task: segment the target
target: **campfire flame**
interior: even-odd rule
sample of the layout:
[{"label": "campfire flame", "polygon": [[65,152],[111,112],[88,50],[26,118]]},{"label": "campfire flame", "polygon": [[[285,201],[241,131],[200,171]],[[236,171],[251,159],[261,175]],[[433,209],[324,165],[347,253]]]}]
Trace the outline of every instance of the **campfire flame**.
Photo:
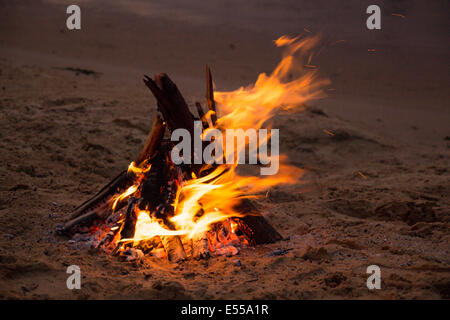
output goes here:
[{"label": "campfire flame", "polygon": [[[237,225],[232,218],[243,216],[242,212],[237,212],[233,207],[243,198],[256,198],[272,187],[282,184],[296,184],[304,171],[299,168],[289,165],[285,156],[281,156],[278,174],[271,176],[243,176],[238,173],[238,159],[232,164],[220,164],[215,170],[203,177],[196,177],[194,173],[191,180],[179,181],[175,200],[173,204],[174,215],[168,219],[173,225],[170,229],[148,211],[137,209],[137,218],[135,236],[131,239],[121,239],[135,244],[159,236],[179,235],[191,239],[202,233],[209,232],[214,224],[221,222],[228,232],[226,236],[209,236],[210,251],[220,250],[222,246],[231,242],[245,244],[247,240],[236,235]],[[298,112],[304,110],[306,101],[323,97],[322,88],[328,81],[318,79],[317,70],[305,70],[303,62],[309,63],[312,57],[312,50],[318,45],[319,37],[305,38],[283,36],[274,41],[276,46],[286,48],[285,55],[271,74],[261,73],[254,84],[229,92],[214,91],[218,118],[215,125],[204,130],[203,135],[214,129],[251,129],[270,128],[272,119],[279,111],[286,110]],[[139,194],[140,176],[151,170],[151,166],[145,163],[139,167],[135,163],[131,163],[128,170],[137,176],[137,182],[121,194],[113,199],[112,210],[116,208],[117,203],[131,196]],[[249,148],[248,143],[244,138],[235,148],[234,156],[239,158],[241,149]],[[258,140],[258,147],[266,143],[271,138],[268,133],[267,138]],[[212,111],[204,116],[211,125]],[[270,155],[268,160],[279,155]],[[204,169],[209,169],[210,165],[204,165]],[[227,157],[225,149],[223,156]]]}]

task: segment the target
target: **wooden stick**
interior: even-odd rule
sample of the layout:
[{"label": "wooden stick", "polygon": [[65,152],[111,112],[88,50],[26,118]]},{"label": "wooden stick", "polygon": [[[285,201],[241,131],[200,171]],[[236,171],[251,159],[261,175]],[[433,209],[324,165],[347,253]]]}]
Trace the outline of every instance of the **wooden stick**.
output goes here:
[{"label": "wooden stick", "polygon": [[195,103],[199,117],[202,122],[202,124],[203,130],[204,130],[209,127],[209,125],[205,117],[205,114],[201,105],[199,102],[197,102]]},{"label": "wooden stick", "polygon": [[153,249],[159,248],[158,247],[161,243],[160,237],[158,236],[156,236],[152,238],[151,239],[139,241],[139,243],[134,247],[141,250],[145,253],[144,254],[150,253]]},{"label": "wooden stick", "polygon": [[119,232],[124,221],[120,220],[111,227],[109,231],[98,244],[97,247],[98,248],[99,248],[104,245],[108,245],[114,238],[118,232]]},{"label": "wooden stick", "polygon": [[117,192],[122,192],[132,184],[132,181],[128,175],[127,171],[123,171],[105,186],[94,196],[83,203],[78,207],[74,211],[70,216],[70,219],[74,219],[84,214],[89,211],[94,211],[98,210],[104,205],[108,203]]},{"label": "wooden stick", "polygon": [[196,234],[192,240],[192,257],[196,259],[206,259],[210,257],[210,252],[208,242],[208,232],[204,232],[202,233]]},{"label": "wooden stick", "polygon": [[208,104],[209,110],[212,111],[211,118],[213,126],[215,126],[217,119],[216,107],[215,105],[214,96],[213,83],[211,71],[208,65],[206,65],[206,97]]},{"label": "wooden stick", "polygon": [[166,154],[168,146],[164,143],[160,147],[158,154],[151,160],[152,166],[151,170],[147,173],[143,180],[141,184],[141,198],[140,209],[144,209],[148,208],[151,212],[155,212],[157,206],[164,202],[161,192],[167,182],[167,170],[168,172],[167,154]]},{"label": "wooden stick", "polygon": [[[128,205],[124,223],[122,228],[120,232],[120,240],[125,239],[131,239],[134,237],[137,218],[135,207],[138,201],[138,199],[134,197],[130,197],[128,200]],[[112,255],[116,255],[120,252],[122,248],[129,246],[131,245],[125,242],[119,241],[115,249],[113,250]]]},{"label": "wooden stick", "polygon": [[[152,159],[152,169],[142,183],[141,198],[140,205],[149,205],[154,211],[158,205],[162,204],[167,195],[162,195],[161,190],[171,178],[168,174],[169,164],[167,160],[170,144],[166,145],[162,144],[165,126],[161,119],[156,117],[153,129],[136,161],[138,165],[147,159]],[[179,90],[166,74],[159,74],[153,80],[146,76],[144,81],[157,100],[158,108],[171,131],[180,128],[188,130],[194,136],[194,118]],[[105,187],[95,196],[81,205],[73,214],[74,220],[68,222],[64,229],[71,230],[77,225],[87,223],[104,215],[104,206],[118,191],[122,192],[133,183],[133,178],[124,171]],[[239,228],[254,244],[271,243],[282,239],[281,235],[270,225],[250,201],[244,199],[240,204],[236,206],[236,210],[247,215],[236,219]],[[161,241],[171,262],[176,262],[186,259],[186,254],[179,236],[161,236]],[[134,237],[135,227],[137,218],[135,210],[136,199],[130,198],[125,221],[121,230],[121,239],[130,239]],[[206,67],[207,87],[206,93],[209,110],[213,112],[211,119],[214,125],[217,119],[211,72],[208,66]],[[209,254],[209,248],[204,246],[209,242],[207,236],[202,235],[194,243],[195,256],[203,257]],[[192,170],[198,172],[202,165],[191,165]],[[120,242],[114,251],[115,254],[122,248],[123,242]],[[203,112],[201,105],[196,104],[199,115]],[[170,217],[170,213],[164,211],[164,216]]]},{"label": "wooden stick", "polygon": [[155,80],[153,80],[147,76],[145,76],[144,82],[149,89],[150,89],[157,100],[158,104],[158,108],[162,114],[164,119],[168,124],[172,132],[176,129],[181,128],[188,130],[193,137],[194,131],[194,118],[189,109],[185,101],[177,87],[167,75],[163,73],[155,76]]},{"label": "wooden stick", "polygon": [[63,227],[61,229],[57,229],[57,232],[61,234],[70,233],[74,227],[82,225],[87,225],[87,224],[92,222],[99,217],[99,216],[98,212],[94,210],[86,213],[80,216],[65,223]]},{"label": "wooden stick", "polygon": [[[148,76],[145,76],[144,82],[151,91],[157,100],[158,104],[158,109],[162,114],[164,119],[167,123],[169,128],[172,132],[177,129],[186,129],[191,134],[191,138],[195,136],[194,127],[194,117],[190,111],[182,95],[175,84],[173,82],[166,74],[163,73],[155,76],[155,80],[150,79]],[[200,157],[202,156],[195,153],[194,137],[191,141],[191,148],[194,152],[191,152],[191,168],[194,172],[198,173],[201,168],[201,164],[195,164],[196,157]]]},{"label": "wooden stick", "polygon": [[120,238],[123,239],[130,239],[134,237],[136,221],[137,221],[137,216],[135,208],[136,204],[138,201],[138,199],[134,197],[130,197],[128,201],[128,206],[123,227],[120,234]]},{"label": "wooden stick", "polygon": [[283,238],[273,227],[261,214],[254,204],[248,199],[243,199],[239,204],[234,207],[235,210],[244,214],[247,214],[243,217],[234,218],[238,224],[238,228],[242,231],[253,244],[260,244],[273,243],[282,240]]},{"label": "wooden stick", "polygon": [[174,262],[178,262],[186,259],[187,257],[182,244],[181,239],[177,236],[160,236],[161,242],[162,242],[167,254],[169,261]]},{"label": "wooden stick", "polygon": [[165,127],[162,119],[157,114],[154,118],[152,129],[148,136],[143,149],[141,151],[135,162],[138,166],[145,160],[150,157],[154,155],[159,148],[165,132]]},{"label": "wooden stick", "polygon": [[[96,212],[98,217],[104,217],[105,213],[109,209],[107,206],[114,196],[115,194],[119,194],[123,192],[133,184],[134,175],[130,174],[126,171],[123,171],[104,187],[94,196],[83,203],[78,207],[74,211],[70,216],[71,220],[75,219],[80,216],[88,212]],[[165,127],[162,120],[159,116],[156,116],[154,120],[153,126],[148,136],[145,144],[135,162],[139,165],[143,161],[148,158],[153,157],[159,148],[164,135]],[[124,207],[126,203],[125,201],[120,201],[116,207],[116,211]],[[78,221],[68,221],[69,226]]]}]

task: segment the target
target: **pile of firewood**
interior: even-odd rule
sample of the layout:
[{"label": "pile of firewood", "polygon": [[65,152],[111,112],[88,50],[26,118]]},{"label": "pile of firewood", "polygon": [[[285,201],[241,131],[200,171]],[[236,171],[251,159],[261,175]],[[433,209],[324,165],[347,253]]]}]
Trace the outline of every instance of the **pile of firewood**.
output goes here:
[{"label": "pile of firewood", "polygon": [[[194,135],[194,120],[201,120],[205,129],[208,125],[202,106],[197,101],[196,106],[198,117],[193,115],[177,87],[166,74],[160,74],[151,79],[145,75],[144,82],[156,98],[159,115],[155,116],[152,129],[142,150],[134,162],[137,167],[143,168],[151,165],[151,169],[140,174],[127,170],[122,172],[95,195],[75,209],[70,216],[70,220],[57,228],[58,233],[67,235],[92,234],[96,232],[101,235],[96,244],[97,247],[115,246],[111,253],[117,254],[127,249],[132,243],[120,240],[134,238],[137,217],[136,208],[150,212],[153,217],[163,222],[167,229],[175,229],[170,219],[174,214],[173,202],[179,183],[197,177],[205,176],[213,170],[214,166],[206,170],[202,165],[195,164],[189,165],[184,164],[176,165],[170,160],[170,153],[174,144],[164,135],[182,127]],[[163,249],[170,261],[180,261],[189,256],[196,258],[207,258],[211,253],[211,239],[230,237],[229,223],[232,222],[237,225],[236,235],[251,245],[274,242],[282,239],[281,235],[267,222],[252,202],[243,198],[235,208],[242,216],[234,217],[212,227],[210,231],[198,235],[188,243],[178,236],[159,236],[139,244],[145,253],[158,248]],[[211,73],[207,66],[206,75],[207,85],[206,96],[211,116],[210,123],[214,126],[217,120]],[[132,196],[119,200],[112,211],[111,202],[135,183],[139,184],[139,191]]]}]

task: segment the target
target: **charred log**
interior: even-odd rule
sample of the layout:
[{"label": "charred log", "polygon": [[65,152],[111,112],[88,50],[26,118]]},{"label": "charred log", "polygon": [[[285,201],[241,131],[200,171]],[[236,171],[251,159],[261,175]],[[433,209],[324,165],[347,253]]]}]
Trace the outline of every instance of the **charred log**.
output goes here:
[{"label": "charred log", "polygon": [[[58,233],[70,233],[75,226],[90,223],[96,219],[106,219],[108,211],[110,211],[110,203],[115,195],[123,192],[133,184],[135,178],[134,174],[126,171],[123,171],[115,178],[98,192],[96,195],[79,206],[75,210],[70,217],[72,219],[63,226],[57,229]],[[160,148],[163,137],[164,136],[165,126],[162,120],[159,116],[155,116],[153,126],[144,146],[137,158],[135,162],[139,165],[144,161],[153,157],[157,153]],[[116,206],[115,210],[118,211],[126,205],[126,201],[119,201]]]},{"label": "charred log", "polygon": [[273,243],[282,240],[283,238],[268,222],[262,215],[255,205],[248,199],[244,199],[233,209],[246,215],[242,217],[236,218],[239,228],[254,244],[262,244]]},{"label": "charred log", "polygon": [[165,120],[172,131],[181,128],[188,130],[191,135],[194,136],[194,118],[180,92],[177,87],[167,75],[163,73],[155,76],[155,80],[153,80],[149,77],[145,75],[144,82],[149,89],[150,89],[157,100],[158,105],[158,109],[162,114]]},{"label": "charred log", "polygon": [[148,136],[144,146],[140,153],[135,162],[138,166],[144,161],[154,156],[160,148],[161,143],[163,139],[165,128],[163,121],[159,115],[156,115],[153,122],[152,130]]},{"label": "charred log", "polygon": [[205,117],[205,112],[204,114],[203,108],[199,102],[197,102],[195,103],[197,110],[197,111],[199,118],[202,122],[202,126],[203,130],[207,129],[209,126],[209,125]]},{"label": "charred log", "polygon": [[113,240],[122,227],[123,221],[122,221],[115,223],[110,229],[108,233],[104,236],[100,242],[98,243],[97,248],[99,248],[105,245],[106,246]]},{"label": "charred log", "polygon": [[120,239],[121,239],[113,253],[114,255],[122,249],[131,245],[126,239],[133,239],[135,232],[135,228],[137,220],[137,213],[135,209],[136,205],[137,205],[138,199],[134,197],[130,197],[128,201],[128,205],[123,226],[120,232]]},{"label": "charred log", "polygon": [[58,228],[57,227],[57,232],[61,234],[65,233],[72,232],[75,227],[79,227],[87,225],[91,225],[93,222],[99,218],[99,212],[94,210],[86,213],[78,217],[67,222],[62,226]]}]

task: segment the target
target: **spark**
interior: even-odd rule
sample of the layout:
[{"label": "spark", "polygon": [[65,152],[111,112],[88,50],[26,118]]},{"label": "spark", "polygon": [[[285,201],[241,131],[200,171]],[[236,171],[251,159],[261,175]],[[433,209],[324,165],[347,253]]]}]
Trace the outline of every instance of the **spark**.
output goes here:
[{"label": "spark", "polygon": [[402,14],[396,13],[392,13],[392,16],[397,16],[402,18],[403,19],[407,18]]}]

